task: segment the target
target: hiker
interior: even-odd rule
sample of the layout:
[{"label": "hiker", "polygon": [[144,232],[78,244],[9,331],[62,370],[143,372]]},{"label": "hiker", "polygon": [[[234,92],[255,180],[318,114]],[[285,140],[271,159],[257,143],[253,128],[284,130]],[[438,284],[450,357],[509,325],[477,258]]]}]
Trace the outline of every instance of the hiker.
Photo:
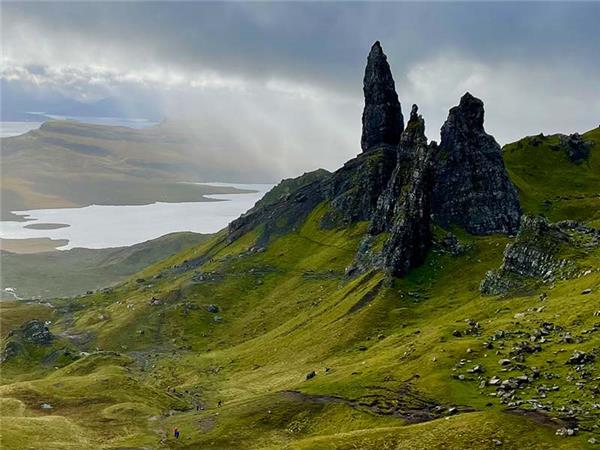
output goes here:
[{"label": "hiker", "polygon": [[222,401],[220,400],[219,400],[217,406],[219,409],[222,405]]},{"label": "hiker", "polygon": [[173,434],[176,439],[178,439],[180,435],[180,433],[177,427],[176,426],[173,430]]}]

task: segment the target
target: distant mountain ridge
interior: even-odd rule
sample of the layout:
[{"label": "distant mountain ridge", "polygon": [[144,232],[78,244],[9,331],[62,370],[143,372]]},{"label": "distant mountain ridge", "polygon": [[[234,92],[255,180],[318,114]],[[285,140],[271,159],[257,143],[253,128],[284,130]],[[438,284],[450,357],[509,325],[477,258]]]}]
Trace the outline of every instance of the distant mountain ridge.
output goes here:
[{"label": "distant mountain ridge", "polygon": [[272,179],[274,175],[267,169],[258,167],[250,161],[243,167],[221,157],[221,148],[212,138],[204,139],[188,134],[171,122],[143,129],[86,124],[80,122],[52,120],[44,123],[40,128],[19,136],[2,139],[2,217],[11,217],[8,211],[60,207],[86,206],[92,204],[144,204],[159,201],[178,202],[203,201],[203,194],[231,193],[236,189],[224,187],[209,187],[183,183],[204,181],[261,182]]}]

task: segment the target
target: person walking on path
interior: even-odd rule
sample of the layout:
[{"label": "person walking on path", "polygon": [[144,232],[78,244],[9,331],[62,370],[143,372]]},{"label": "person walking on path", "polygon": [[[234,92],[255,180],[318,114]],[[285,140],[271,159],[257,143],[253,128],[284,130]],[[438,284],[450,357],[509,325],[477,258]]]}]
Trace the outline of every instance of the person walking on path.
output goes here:
[{"label": "person walking on path", "polygon": [[178,439],[180,435],[180,432],[176,426],[173,430],[173,434],[176,439]]}]

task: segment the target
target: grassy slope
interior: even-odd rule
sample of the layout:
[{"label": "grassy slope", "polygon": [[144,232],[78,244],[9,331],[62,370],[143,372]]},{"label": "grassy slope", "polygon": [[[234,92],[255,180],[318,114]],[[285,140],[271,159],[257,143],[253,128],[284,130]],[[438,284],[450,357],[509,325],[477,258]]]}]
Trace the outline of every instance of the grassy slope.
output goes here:
[{"label": "grassy slope", "polygon": [[541,145],[533,146],[530,142],[532,138],[525,138],[504,147],[504,157],[510,176],[518,187],[523,208],[528,212],[545,215],[552,220],[566,218],[589,221],[600,226],[600,127],[583,134],[584,139],[595,142],[588,160],[577,163],[570,162],[565,151],[552,150],[551,146],[559,144],[559,135],[548,136],[543,139]]},{"label": "grassy slope", "polygon": [[0,252],[0,264],[2,268],[2,285],[14,288],[21,298],[31,298],[38,297],[47,298],[78,295],[87,291],[110,286],[132,275],[146,267],[168,256],[198,244],[209,236],[188,232],[169,234],[153,240],[127,247],[104,249],[77,249],[28,254],[17,254],[6,252]]},{"label": "grassy slope", "polygon": [[[299,230],[273,241],[264,252],[250,252],[257,235],[253,232],[228,245],[223,234],[152,266],[139,274],[146,282],[129,281],[110,293],[99,293],[71,301],[54,301],[52,332],[89,333],[93,340],[81,347],[93,353],[74,362],[62,361],[57,365],[17,359],[2,366],[3,430],[24,430],[19,436],[15,431],[2,432],[3,449],[48,442],[47,448],[123,447],[178,448],[475,448],[494,448],[493,439],[501,439],[504,448],[586,448],[588,438],[597,434],[598,411],[590,405],[598,401],[594,381],[577,388],[581,376],[564,363],[575,349],[589,351],[598,347],[598,337],[589,331],[597,320],[592,313],[599,309],[600,272],[542,287],[549,297],[542,303],[537,294],[500,298],[481,297],[477,288],[486,271],[499,265],[508,237],[461,237],[472,242],[473,248],[459,258],[432,252],[425,265],[370,297],[381,281],[381,274],[368,274],[347,282],[341,274],[351,261],[366,224],[343,230],[322,230],[317,226],[328,205],[321,205]],[[566,345],[557,334],[540,352],[526,356],[525,365],[556,376],[550,381],[542,378],[518,393],[525,400],[537,397],[536,386],[556,383],[561,390],[547,393],[556,408],[570,406],[574,400],[591,413],[581,421],[582,434],[571,439],[554,436],[559,423],[548,423],[541,417],[510,414],[493,394],[492,387],[479,388],[479,376],[466,371],[476,364],[484,365],[486,378],[516,376],[528,370],[507,372],[498,364],[522,338],[517,332],[529,332],[545,321],[565,327],[577,341]],[[460,413],[414,425],[401,413],[437,403],[445,416],[449,407],[456,406]],[[207,253],[210,257],[199,270],[210,272],[213,281],[193,282],[194,270],[176,271],[172,267]],[[2,312],[7,324],[17,324],[34,305],[20,305]],[[481,336],[453,337],[453,331],[466,329],[465,318],[481,323]],[[540,200],[553,195],[553,185],[530,178],[528,182]],[[482,344],[498,331],[512,332],[491,351]],[[77,436],[57,436],[50,420],[77,431]],[[178,443],[165,434],[175,425],[183,431]],[[61,336],[46,352],[74,344]],[[600,254],[596,249],[585,262],[600,266]],[[590,381],[600,376],[598,367],[590,367]],[[207,312],[208,303],[220,306],[217,314]],[[553,218],[564,218],[567,210],[559,207]],[[43,401],[55,406],[51,411],[39,409]],[[305,374],[315,369],[317,376],[306,382]],[[508,161],[510,173],[523,173]],[[580,294],[585,287],[594,289],[588,297]],[[148,304],[151,297],[161,300],[159,305]]]}]

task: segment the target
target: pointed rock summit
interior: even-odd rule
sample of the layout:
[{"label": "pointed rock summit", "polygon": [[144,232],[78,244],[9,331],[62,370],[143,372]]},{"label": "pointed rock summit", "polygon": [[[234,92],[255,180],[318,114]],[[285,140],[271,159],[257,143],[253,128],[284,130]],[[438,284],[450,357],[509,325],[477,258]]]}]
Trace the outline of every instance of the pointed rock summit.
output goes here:
[{"label": "pointed rock summit", "polygon": [[418,114],[418,106],[413,103],[409,120],[407,123],[406,128],[401,135],[400,142],[400,151],[411,148],[418,144],[427,144],[427,139],[425,135],[425,123],[423,117]]},{"label": "pointed rock summit", "polygon": [[362,132],[361,145],[363,152],[384,144],[394,146],[398,145],[404,126],[404,122],[401,110],[401,106],[395,89],[395,85],[387,59],[378,40],[372,47],[368,56],[363,85],[365,104],[362,119]]},{"label": "pointed rock summit", "polygon": [[459,105],[450,109],[448,118],[441,130],[441,140],[439,148],[435,153],[435,177],[433,191],[433,208],[434,220],[443,227],[458,225],[473,234],[514,233],[518,230],[521,213],[517,191],[508,176],[502,157],[501,148],[492,136],[484,131],[484,102],[467,92],[461,99]]}]

